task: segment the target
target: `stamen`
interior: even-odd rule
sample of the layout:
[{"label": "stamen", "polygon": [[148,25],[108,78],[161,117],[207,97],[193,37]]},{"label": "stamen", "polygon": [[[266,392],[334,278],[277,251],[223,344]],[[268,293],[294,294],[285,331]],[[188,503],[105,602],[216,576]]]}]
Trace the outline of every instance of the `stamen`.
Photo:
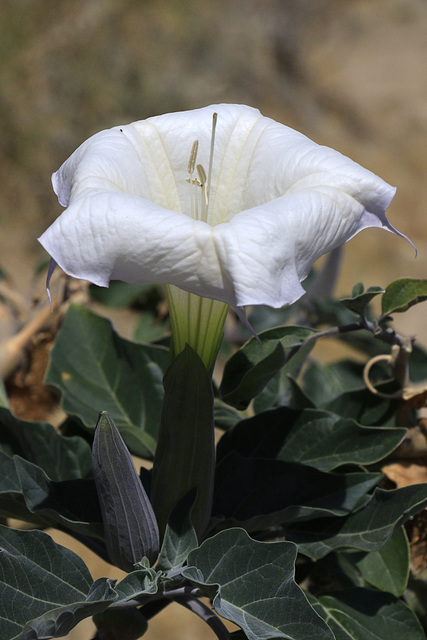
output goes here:
[{"label": "stamen", "polygon": [[[208,221],[208,215],[209,195],[212,177],[213,159],[215,139],[215,135],[217,120],[217,112],[212,115],[212,122],[211,139],[209,160],[208,176],[202,164],[196,164],[198,151],[199,141],[195,140],[193,143],[187,169],[189,176],[185,181],[189,183],[190,189],[190,197],[191,217],[196,220]],[[199,199],[197,187],[201,187],[200,200],[200,212],[199,209]],[[193,176],[196,168],[197,170],[198,178]]]},{"label": "stamen", "polygon": [[188,172],[190,176],[193,174],[195,168],[198,150],[199,141],[195,140],[192,146],[192,147],[188,164]]},{"label": "stamen", "polygon": [[202,219],[207,222],[207,217],[208,197],[206,189],[206,173],[202,165],[198,164],[196,168],[198,173],[200,182],[199,184],[202,190],[201,197],[201,207]]},{"label": "stamen", "polygon": [[193,143],[191,151],[187,169],[190,177],[187,181],[190,185],[190,193],[191,213],[191,217],[197,219],[198,215],[197,196],[195,197],[193,186],[196,182],[197,179],[193,179],[193,175],[197,157],[199,141],[196,139]]},{"label": "stamen", "polygon": [[206,173],[202,165],[198,163],[197,167],[197,171],[199,176],[200,182],[200,186],[202,186],[203,187],[206,183]]}]

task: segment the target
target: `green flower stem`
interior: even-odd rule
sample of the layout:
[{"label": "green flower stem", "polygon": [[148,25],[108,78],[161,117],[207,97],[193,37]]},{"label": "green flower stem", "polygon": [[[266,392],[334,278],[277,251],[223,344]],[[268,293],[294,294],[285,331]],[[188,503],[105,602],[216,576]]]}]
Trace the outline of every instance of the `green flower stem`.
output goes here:
[{"label": "green flower stem", "polygon": [[176,357],[188,343],[202,360],[207,370],[210,371],[215,361],[223,335],[223,328],[229,307],[225,303],[198,296],[187,292],[172,285],[165,286],[172,328],[172,342],[171,351],[172,358]]}]

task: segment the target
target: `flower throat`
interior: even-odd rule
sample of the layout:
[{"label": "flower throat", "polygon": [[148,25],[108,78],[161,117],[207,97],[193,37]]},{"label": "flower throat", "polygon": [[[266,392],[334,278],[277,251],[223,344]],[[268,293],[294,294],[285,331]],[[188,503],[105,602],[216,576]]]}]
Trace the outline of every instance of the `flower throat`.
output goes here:
[{"label": "flower throat", "polygon": [[186,180],[190,186],[190,199],[191,217],[196,220],[207,222],[208,218],[209,198],[211,186],[215,133],[217,121],[217,113],[214,113],[212,119],[211,139],[208,171],[207,175],[204,167],[200,164],[196,164],[199,144],[198,139],[193,142],[187,169],[189,176]]}]

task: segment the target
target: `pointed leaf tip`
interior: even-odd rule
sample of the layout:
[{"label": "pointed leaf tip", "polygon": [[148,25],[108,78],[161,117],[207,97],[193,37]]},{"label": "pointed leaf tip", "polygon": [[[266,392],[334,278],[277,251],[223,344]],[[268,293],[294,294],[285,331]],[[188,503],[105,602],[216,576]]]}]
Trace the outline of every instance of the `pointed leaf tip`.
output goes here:
[{"label": "pointed leaf tip", "polygon": [[105,532],[105,539],[109,555],[113,564],[128,572],[134,570],[134,565],[146,556],[152,565],[157,557],[159,549],[159,535],[157,523],[152,507],[138,475],[129,452],[109,413],[105,411],[100,413],[95,433],[93,448],[93,473],[101,508]]}]

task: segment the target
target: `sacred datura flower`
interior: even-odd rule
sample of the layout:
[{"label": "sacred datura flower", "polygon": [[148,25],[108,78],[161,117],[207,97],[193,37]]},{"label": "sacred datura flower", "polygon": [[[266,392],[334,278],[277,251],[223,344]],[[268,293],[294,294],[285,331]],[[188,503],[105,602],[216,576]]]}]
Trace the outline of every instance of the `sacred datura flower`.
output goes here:
[{"label": "sacred datura flower", "polygon": [[177,286],[185,291],[226,303],[236,308],[257,303],[277,307],[292,303],[305,292],[300,283],[320,256],[339,246],[366,227],[380,227],[400,235],[386,219],[385,212],[396,190],[370,172],[332,149],[318,145],[299,133],[260,114],[258,110],[247,106],[222,104],[189,111],[162,115],[100,132],[83,143],[51,178],[60,204],[67,208],[41,237],[40,242],[54,260],[67,274],[107,287],[111,279],[134,284],[160,283]]}]

